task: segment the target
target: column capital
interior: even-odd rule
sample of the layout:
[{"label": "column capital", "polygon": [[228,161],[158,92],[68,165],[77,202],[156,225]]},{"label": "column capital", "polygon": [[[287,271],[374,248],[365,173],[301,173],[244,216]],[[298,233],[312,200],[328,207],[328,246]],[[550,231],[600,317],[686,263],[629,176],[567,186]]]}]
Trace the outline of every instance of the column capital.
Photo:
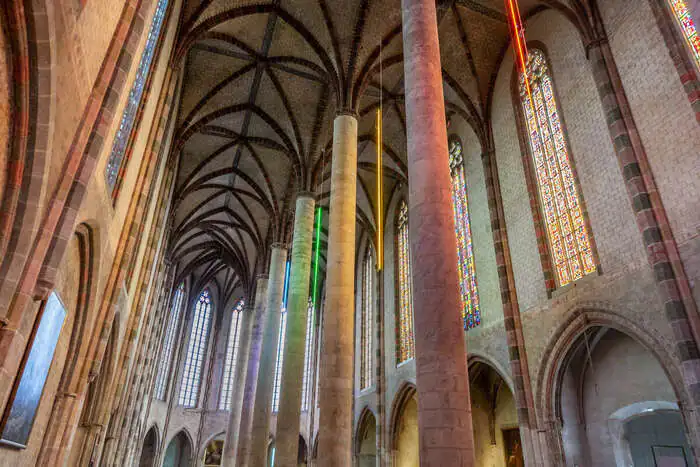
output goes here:
[{"label": "column capital", "polygon": [[256,275],[256,280],[265,280],[269,278],[269,275],[266,273],[260,273]]},{"label": "column capital", "polygon": [[590,53],[592,49],[599,48],[604,45],[608,44],[608,39],[606,35],[602,34],[593,38],[585,43],[584,45],[586,57],[588,59],[590,59]]},{"label": "column capital", "polygon": [[352,109],[343,108],[343,109],[338,110],[336,113],[336,118],[342,116],[349,116],[355,118],[356,120],[358,119],[358,115],[356,111]]},{"label": "column capital", "polygon": [[286,243],[282,242],[273,242],[271,246],[272,249],[287,249],[287,247]]},{"label": "column capital", "polygon": [[314,192],[310,191],[299,191],[297,194],[297,201],[301,198],[309,198],[315,202],[316,200],[316,195]]}]

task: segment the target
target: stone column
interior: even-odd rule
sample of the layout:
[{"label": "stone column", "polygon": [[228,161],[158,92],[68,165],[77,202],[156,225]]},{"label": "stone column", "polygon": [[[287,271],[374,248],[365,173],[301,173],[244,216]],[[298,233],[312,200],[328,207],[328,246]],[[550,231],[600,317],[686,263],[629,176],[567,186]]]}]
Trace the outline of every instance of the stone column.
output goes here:
[{"label": "stone column", "polygon": [[272,248],[266,307],[262,340],[262,351],[260,357],[258,380],[255,393],[255,397],[250,444],[247,452],[248,462],[241,465],[248,465],[252,467],[267,467],[267,447],[270,421],[271,407],[280,323],[287,254],[287,249],[281,244],[275,244]]},{"label": "stone column", "polygon": [[291,259],[291,267],[287,307],[287,323],[280,395],[280,405],[277,417],[275,465],[283,467],[296,467],[297,463],[300,426],[301,398],[305,355],[305,349],[311,262],[314,227],[314,215],[315,201],[313,193],[301,193],[297,196]]},{"label": "stone column", "polygon": [[[244,431],[243,419],[244,403],[252,404],[255,388],[255,384],[249,384],[248,373],[252,376],[255,383],[257,382],[257,371],[262,341],[262,320],[265,309],[267,289],[267,276],[258,276],[256,284],[256,291],[253,305],[246,307],[243,317],[238,356],[235,369],[234,383],[228,427],[224,447],[224,455],[221,466],[228,467],[235,467],[237,450],[240,449],[239,441]],[[246,415],[246,421],[250,420],[251,410],[247,410]],[[247,422],[246,427],[251,426]]]},{"label": "stone column", "polygon": [[411,244],[418,408],[420,465],[424,467],[453,466],[473,466],[475,462],[469,385],[457,266],[455,258],[456,244],[449,169],[446,124],[435,0],[402,0],[405,89],[409,185],[409,236]]},{"label": "stone column", "polygon": [[357,120],[354,114],[342,113],[336,117],[334,124],[329,225],[329,240],[326,279],[326,297],[323,322],[323,348],[319,386],[319,440],[317,466],[348,467],[352,465],[353,407],[354,297],[356,203],[357,168]]}]

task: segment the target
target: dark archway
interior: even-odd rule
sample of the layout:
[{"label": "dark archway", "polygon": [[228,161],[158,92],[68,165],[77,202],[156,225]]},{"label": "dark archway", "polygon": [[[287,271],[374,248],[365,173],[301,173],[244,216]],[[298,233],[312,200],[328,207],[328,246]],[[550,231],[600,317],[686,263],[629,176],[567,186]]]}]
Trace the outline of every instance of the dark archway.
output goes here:
[{"label": "dark archway", "polygon": [[302,435],[299,435],[298,454],[298,458],[297,462],[298,466],[306,466],[308,463],[308,449],[305,440]]},{"label": "dark archway", "polygon": [[155,465],[155,461],[159,444],[157,429],[154,424],[148,431],[144,439],[139,463],[139,467],[152,467]]},{"label": "dark archway", "polygon": [[192,459],[192,444],[189,437],[184,430],[173,437],[165,451],[163,463],[163,467],[189,467]]},{"label": "dark archway", "polygon": [[377,427],[376,418],[370,409],[365,407],[360,415],[355,436],[355,449],[356,465],[359,467],[375,467],[377,460]]}]

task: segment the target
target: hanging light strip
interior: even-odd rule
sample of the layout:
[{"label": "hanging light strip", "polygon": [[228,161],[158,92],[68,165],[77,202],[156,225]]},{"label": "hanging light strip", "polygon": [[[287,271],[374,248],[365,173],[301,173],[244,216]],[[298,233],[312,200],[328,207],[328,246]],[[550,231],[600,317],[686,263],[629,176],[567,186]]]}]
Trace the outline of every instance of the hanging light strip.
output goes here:
[{"label": "hanging light strip", "polygon": [[516,58],[520,71],[524,77],[524,81],[529,99],[532,105],[532,97],[530,87],[529,78],[527,72],[528,54],[525,39],[524,29],[518,6],[517,0],[505,0],[511,37]]},{"label": "hanging light strip", "polygon": [[291,262],[288,260],[286,263],[285,277],[284,281],[283,294],[283,306],[282,304],[283,312],[287,310],[288,299],[289,285]]},{"label": "hanging light strip", "polygon": [[318,283],[320,259],[321,239],[322,217],[322,207],[319,205],[316,209],[316,232],[315,236],[314,271],[312,291],[312,300],[314,309],[317,309],[318,289]]},{"label": "hanging light strip", "polygon": [[383,151],[383,136],[382,132],[383,128],[382,114],[383,100],[382,52],[382,45],[380,40],[379,49],[379,75],[380,95],[379,106],[377,110],[376,128],[377,138],[376,146],[377,148],[377,157],[376,161],[377,171],[376,177],[377,181],[376,222],[376,229],[377,237],[376,241],[377,257],[376,263],[377,271],[381,271],[383,267],[383,210],[384,206],[383,199],[383,163],[382,159]]}]

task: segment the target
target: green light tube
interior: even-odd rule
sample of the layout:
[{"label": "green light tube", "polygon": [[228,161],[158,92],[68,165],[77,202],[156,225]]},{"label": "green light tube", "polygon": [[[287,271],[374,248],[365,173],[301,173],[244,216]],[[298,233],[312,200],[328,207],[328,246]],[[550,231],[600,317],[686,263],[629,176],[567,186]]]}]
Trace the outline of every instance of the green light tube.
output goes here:
[{"label": "green light tube", "polygon": [[321,239],[322,213],[322,209],[320,205],[317,208],[316,240],[315,263],[314,267],[313,290],[313,295],[312,302],[313,300],[314,309],[317,309],[318,285],[318,276],[320,259]]}]

